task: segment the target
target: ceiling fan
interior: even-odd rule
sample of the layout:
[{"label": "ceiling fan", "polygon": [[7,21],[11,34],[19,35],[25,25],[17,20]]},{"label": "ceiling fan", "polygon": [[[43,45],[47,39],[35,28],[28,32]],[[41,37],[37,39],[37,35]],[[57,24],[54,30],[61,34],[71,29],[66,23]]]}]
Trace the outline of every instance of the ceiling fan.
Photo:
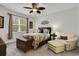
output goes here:
[{"label": "ceiling fan", "polygon": [[38,3],[32,3],[32,7],[25,7],[23,8],[30,9],[32,10],[28,13],[36,12],[40,14],[42,13],[40,11],[45,9],[45,7],[38,7]]}]

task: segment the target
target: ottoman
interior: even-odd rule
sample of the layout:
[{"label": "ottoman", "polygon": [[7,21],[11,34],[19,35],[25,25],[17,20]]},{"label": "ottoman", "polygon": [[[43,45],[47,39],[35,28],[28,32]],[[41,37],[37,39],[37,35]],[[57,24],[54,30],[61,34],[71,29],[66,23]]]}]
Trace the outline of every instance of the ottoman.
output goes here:
[{"label": "ottoman", "polygon": [[16,47],[24,52],[26,52],[32,49],[33,49],[33,48],[32,44],[33,40],[32,38],[26,38],[21,36],[17,38],[16,39]]},{"label": "ottoman", "polygon": [[50,41],[48,41],[48,48],[52,50],[52,51],[56,53],[63,52],[65,48],[64,49],[64,44],[54,40]]}]

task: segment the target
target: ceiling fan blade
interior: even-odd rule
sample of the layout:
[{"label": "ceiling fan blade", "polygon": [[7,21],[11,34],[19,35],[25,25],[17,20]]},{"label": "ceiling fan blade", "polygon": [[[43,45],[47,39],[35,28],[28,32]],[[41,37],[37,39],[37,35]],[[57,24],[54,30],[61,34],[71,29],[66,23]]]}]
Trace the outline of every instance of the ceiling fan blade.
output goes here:
[{"label": "ceiling fan blade", "polygon": [[34,11],[32,10],[28,13],[32,13]]},{"label": "ceiling fan blade", "polygon": [[27,9],[33,9],[30,7],[23,7]]},{"label": "ceiling fan blade", "polygon": [[39,7],[38,10],[44,10],[46,8],[44,7]]},{"label": "ceiling fan blade", "polygon": [[32,8],[35,9],[37,8],[37,3],[32,3]]},{"label": "ceiling fan blade", "polygon": [[40,10],[39,12],[38,10],[37,13],[41,14]]}]

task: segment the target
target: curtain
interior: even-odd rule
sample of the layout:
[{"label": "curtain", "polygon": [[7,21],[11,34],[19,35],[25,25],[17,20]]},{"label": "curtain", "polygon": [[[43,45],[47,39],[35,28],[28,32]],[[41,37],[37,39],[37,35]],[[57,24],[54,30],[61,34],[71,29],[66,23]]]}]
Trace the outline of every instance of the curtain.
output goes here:
[{"label": "curtain", "polygon": [[8,39],[12,39],[13,38],[12,27],[12,14],[8,14],[9,16],[9,24],[8,35]]},{"label": "curtain", "polygon": [[28,23],[28,17],[27,20],[27,34],[29,32]]}]

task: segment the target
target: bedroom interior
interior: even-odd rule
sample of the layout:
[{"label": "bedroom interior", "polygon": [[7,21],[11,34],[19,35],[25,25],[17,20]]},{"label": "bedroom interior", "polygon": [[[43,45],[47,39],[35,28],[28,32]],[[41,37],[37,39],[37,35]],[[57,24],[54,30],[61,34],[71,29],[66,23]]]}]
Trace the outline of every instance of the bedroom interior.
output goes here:
[{"label": "bedroom interior", "polygon": [[0,56],[78,56],[79,54],[79,3],[0,3]]}]

